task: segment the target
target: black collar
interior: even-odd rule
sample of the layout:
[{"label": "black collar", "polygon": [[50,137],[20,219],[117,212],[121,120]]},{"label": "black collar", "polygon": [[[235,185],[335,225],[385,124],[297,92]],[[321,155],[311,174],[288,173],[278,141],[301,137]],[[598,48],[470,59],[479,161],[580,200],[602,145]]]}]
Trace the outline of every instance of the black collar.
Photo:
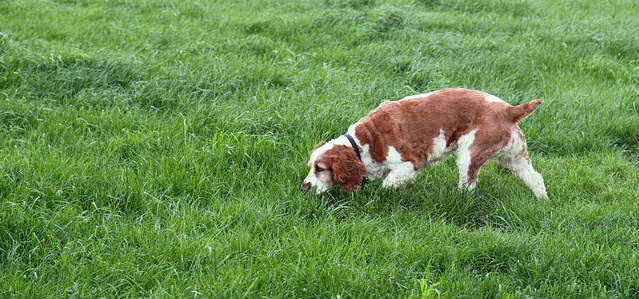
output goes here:
[{"label": "black collar", "polygon": [[359,148],[352,136],[348,134],[344,134],[344,135],[349,141],[357,157],[360,161],[362,160],[361,157]]}]

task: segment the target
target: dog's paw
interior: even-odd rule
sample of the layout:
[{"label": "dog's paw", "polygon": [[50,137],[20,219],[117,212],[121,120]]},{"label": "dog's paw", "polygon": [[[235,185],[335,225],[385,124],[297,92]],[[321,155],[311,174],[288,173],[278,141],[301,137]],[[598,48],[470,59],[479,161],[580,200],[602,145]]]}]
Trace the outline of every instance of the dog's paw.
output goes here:
[{"label": "dog's paw", "polygon": [[412,180],[409,178],[401,179],[393,178],[389,178],[387,177],[382,183],[382,187],[388,189],[394,189],[406,184],[408,182]]}]

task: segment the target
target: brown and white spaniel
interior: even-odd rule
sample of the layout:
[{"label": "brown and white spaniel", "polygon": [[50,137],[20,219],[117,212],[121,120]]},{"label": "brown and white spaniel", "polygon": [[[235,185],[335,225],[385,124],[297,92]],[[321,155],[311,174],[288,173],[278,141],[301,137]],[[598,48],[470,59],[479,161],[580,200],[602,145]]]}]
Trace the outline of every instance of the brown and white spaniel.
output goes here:
[{"label": "brown and white spaniel", "polygon": [[378,107],[356,123],[350,126],[346,134],[327,142],[322,142],[315,147],[308,163],[310,170],[300,187],[304,190],[314,189],[316,194],[324,193],[337,183],[350,192],[360,187],[364,178],[373,179],[384,177],[383,187],[396,187],[414,179],[420,170],[446,158],[452,153],[456,153],[456,163],[459,169],[459,188],[470,190],[474,188],[480,168],[490,158],[494,158],[520,178],[538,198],[548,198],[542,176],[534,169],[529,158],[524,135],[517,123],[525,118],[543,102],[539,99],[513,107],[495,96],[476,90],[453,88],[407,97],[397,101],[385,101]]}]

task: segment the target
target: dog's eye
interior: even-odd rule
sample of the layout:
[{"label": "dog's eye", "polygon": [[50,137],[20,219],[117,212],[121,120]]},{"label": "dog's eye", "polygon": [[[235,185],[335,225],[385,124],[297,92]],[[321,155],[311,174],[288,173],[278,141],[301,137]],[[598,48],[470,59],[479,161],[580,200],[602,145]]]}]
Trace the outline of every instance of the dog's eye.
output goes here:
[{"label": "dog's eye", "polygon": [[325,169],[318,167],[316,167],[315,170],[317,172],[321,172],[325,170]]}]

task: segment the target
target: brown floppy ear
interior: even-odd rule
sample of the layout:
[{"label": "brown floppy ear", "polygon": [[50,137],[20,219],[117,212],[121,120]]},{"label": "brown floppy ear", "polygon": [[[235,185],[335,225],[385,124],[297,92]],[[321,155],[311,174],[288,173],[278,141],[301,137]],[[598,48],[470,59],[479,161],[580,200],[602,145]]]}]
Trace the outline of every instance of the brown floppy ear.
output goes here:
[{"label": "brown floppy ear", "polygon": [[312,150],[311,152],[315,151],[317,149],[327,143],[324,141],[319,141],[321,142],[316,145],[315,146]]},{"label": "brown floppy ear", "polygon": [[355,154],[352,148],[344,146],[336,146],[333,153],[330,155],[333,180],[341,185],[345,189],[350,192],[359,188],[363,180],[363,177],[367,172],[365,167]]}]

